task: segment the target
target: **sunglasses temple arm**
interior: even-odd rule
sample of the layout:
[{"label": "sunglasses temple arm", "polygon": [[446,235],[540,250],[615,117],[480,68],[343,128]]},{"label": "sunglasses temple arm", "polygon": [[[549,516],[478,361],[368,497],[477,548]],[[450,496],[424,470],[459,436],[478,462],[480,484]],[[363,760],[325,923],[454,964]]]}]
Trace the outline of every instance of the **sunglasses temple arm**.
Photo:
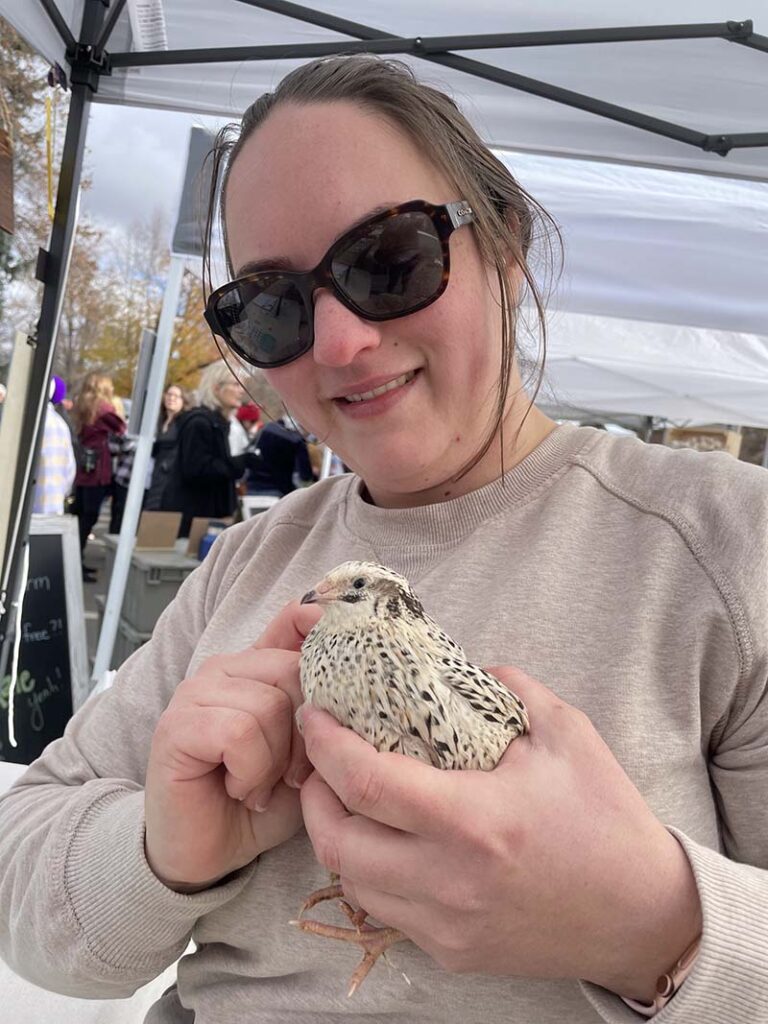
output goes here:
[{"label": "sunglasses temple arm", "polygon": [[468,203],[464,201],[459,201],[448,203],[445,208],[453,226],[454,230],[466,224],[471,223],[474,219],[474,215],[472,210]]}]

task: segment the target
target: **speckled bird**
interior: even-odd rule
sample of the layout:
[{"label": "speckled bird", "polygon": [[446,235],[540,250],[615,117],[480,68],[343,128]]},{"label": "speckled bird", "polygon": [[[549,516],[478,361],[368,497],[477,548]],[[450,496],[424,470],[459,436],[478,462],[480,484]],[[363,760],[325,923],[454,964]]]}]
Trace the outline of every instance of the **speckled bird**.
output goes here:
[{"label": "speckled bird", "polygon": [[[428,616],[406,578],[384,566],[351,560],[336,567],[302,598],[302,602],[322,605],[324,615],[304,640],[299,663],[304,700],[328,712],[380,751],[398,752],[423,761],[439,769],[486,770],[494,769],[511,741],[529,730],[528,716],[523,702],[496,678],[470,662],[461,647]],[[355,911],[343,900],[340,905],[355,927],[343,929],[300,918],[296,923],[305,931],[361,944],[366,954],[353,979],[352,994],[383,950],[406,937],[392,929],[375,929],[365,925],[365,911]],[[338,884],[316,892],[305,903],[301,912],[323,900],[342,896]]]}]

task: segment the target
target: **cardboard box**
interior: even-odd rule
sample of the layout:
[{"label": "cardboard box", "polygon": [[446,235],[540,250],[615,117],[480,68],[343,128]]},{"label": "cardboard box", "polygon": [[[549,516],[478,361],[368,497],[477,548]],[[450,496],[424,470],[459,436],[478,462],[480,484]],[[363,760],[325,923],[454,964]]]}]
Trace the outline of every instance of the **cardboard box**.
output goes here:
[{"label": "cardboard box", "polygon": [[699,451],[725,451],[738,458],[740,453],[742,436],[739,432],[713,426],[712,427],[667,428],[664,435],[664,445],[676,448],[690,448]]}]

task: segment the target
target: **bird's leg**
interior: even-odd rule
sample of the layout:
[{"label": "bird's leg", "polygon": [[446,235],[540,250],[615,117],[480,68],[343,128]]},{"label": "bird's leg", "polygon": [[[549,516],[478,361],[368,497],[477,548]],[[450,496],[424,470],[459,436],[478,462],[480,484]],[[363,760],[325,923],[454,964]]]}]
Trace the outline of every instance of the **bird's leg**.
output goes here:
[{"label": "bird's leg", "polygon": [[[393,928],[377,928],[366,924],[367,912],[362,908],[355,910],[344,898],[341,884],[335,883],[317,890],[303,902],[298,920],[291,922],[305,932],[352,943],[360,946],[363,951],[363,957],[358,967],[351,978],[348,996],[352,996],[365,978],[379,957],[385,954],[392,945],[408,939],[403,933]],[[340,908],[352,924],[354,928],[344,928],[313,920],[304,920],[300,915],[319,903],[331,899],[338,899]],[[332,879],[339,877],[332,874]]]},{"label": "bird's leg", "polygon": [[343,890],[340,884],[336,883],[319,889],[310,894],[303,903],[300,910],[299,917],[306,911],[317,905],[318,903],[329,900],[343,897]]}]

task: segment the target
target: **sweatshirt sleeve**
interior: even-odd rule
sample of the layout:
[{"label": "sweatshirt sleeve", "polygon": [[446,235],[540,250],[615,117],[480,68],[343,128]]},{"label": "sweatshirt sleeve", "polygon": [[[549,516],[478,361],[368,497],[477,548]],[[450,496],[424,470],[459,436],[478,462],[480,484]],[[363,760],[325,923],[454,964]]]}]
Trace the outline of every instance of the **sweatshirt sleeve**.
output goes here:
[{"label": "sweatshirt sleeve", "polygon": [[144,779],[154,726],[185,673],[226,569],[231,542],[224,534],[204,562],[184,583],[177,597],[159,619],[152,638],[122,666],[112,688],[88,701],[68,723],[64,736],[53,742],[0,801],[0,953],[17,973],[44,988],[74,996],[99,998],[127,996],[160,973],[182,953],[197,919],[235,897],[253,872],[252,864],[211,889],[187,896],[166,888],[151,871],[144,855]]},{"label": "sweatshirt sleeve", "polygon": [[[709,775],[720,823],[721,851],[710,850],[673,827],[668,828],[686,852],[696,880],[703,913],[702,941],[694,968],[685,983],[656,1019],[662,1024],[733,1024],[738,1021],[768,1024],[768,628],[768,543],[764,529],[757,539],[749,524],[766,522],[765,487],[760,480],[761,504],[734,533],[746,549],[740,555],[724,542],[721,564],[732,565],[733,591],[741,584],[741,601],[734,603],[733,628],[744,668],[709,745]],[[607,991],[584,983],[583,990],[604,1021],[614,1024],[636,1024],[644,1019]],[[710,684],[726,695],[734,684],[721,679]],[[727,542],[730,531],[724,527],[717,534]],[[736,508],[739,496],[726,491]]]}]

